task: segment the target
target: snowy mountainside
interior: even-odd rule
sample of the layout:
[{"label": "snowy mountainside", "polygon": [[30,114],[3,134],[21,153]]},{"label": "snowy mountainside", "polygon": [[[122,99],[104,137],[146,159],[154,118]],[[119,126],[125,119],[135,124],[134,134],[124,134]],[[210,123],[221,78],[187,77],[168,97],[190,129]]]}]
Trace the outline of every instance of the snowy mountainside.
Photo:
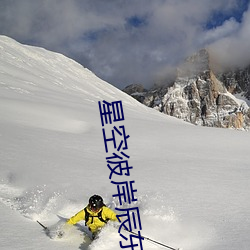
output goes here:
[{"label": "snowy mountainside", "polygon": [[[37,219],[52,227],[59,220],[58,215],[68,218],[81,209],[87,204],[89,196],[95,193],[102,195],[106,204],[113,209],[118,205],[118,201],[111,196],[117,192],[115,187],[110,183],[102,134],[98,102],[104,100],[111,102],[122,100],[124,109],[126,133],[130,135],[128,142],[130,164],[134,167],[131,173],[131,180],[135,180],[138,200],[136,204],[140,210],[142,225],[142,234],[155,240],[174,247],[181,247],[185,250],[211,250],[217,248],[221,250],[236,249],[249,249],[249,213],[250,209],[249,194],[250,180],[249,163],[249,133],[238,131],[198,127],[164,115],[139,103],[135,100],[97,77],[91,72],[65,56],[39,48],[22,45],[8,37],[0,36],[0,210],[2,214],[0,244],[0,249],[48,249],[117,250],[121,239],[115,228],[109,225],[101,232],[100,238],[91,244],[83,234],[84,223],[72,228],[62,240],[51,240],[42,231],[41,227],[36,223]],[[143,245],[146,250],[161,249],[161,246],[153,244],[144,240]],[[15,235],[13,241],[8,240]]]}]

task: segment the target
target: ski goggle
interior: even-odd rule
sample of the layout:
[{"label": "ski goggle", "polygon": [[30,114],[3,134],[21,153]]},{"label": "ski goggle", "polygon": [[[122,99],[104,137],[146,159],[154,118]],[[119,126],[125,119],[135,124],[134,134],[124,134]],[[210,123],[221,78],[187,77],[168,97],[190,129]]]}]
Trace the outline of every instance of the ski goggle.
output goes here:
[{"label": "ski goggle", "polygon": [[99,207],[95,205],[90,205],[90,209],[95,212],[101,209],[99,208],[101,207]]}]

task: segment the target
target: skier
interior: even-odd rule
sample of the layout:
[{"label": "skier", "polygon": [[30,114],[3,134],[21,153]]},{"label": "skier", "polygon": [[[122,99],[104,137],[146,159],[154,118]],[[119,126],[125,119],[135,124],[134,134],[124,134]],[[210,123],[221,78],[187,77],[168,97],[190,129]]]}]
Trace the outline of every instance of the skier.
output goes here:
[{"label": "skier", "polygon": [[110,209],[110,208],[106,207],[101,196],[97,195],[92,195],[89,200],[89,204],[83,209],[73,216],[67,221],[67,224],[71,225],[75,224],[81,220],[85,220],[85,224],[89,229],[92,233],[93,240],[95,238],[103,226],[110,220],[114,221],[118,221],[115,212]]}]

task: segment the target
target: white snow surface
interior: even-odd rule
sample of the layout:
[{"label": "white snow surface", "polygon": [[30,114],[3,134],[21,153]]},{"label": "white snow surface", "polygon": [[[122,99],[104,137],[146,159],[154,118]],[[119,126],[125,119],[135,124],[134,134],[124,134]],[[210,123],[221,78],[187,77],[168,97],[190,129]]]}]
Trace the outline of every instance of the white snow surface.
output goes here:
[{"label": "white snow surface", "polygon": [[[103,196],[106,205],[113,209],[119,204],[112,196],[117,192],[116,186],[110,183],[103,138],[98,102],[104,100],[110,102],[122,100],[125,120],[117,124],[125,126],[126,133],[130,135],[126,152],[130,157],[129,164],[133,166],[129,179],[120,178],[120,180],[134,180],[137,191],[136,196],[139,200],[134,204],[139,207],[142,226],[142,235],[172,247],[187,250],[250,250],[250,156],[249,152],[250,136],[249,132],[194,126],[163,114],[142,105],[124,93],[100,79],[87,69],[62,55],[39,48],[22,45],[7,37],[0,35],[0,204],[1,220],[0,249],[8,250],[19,249],[50,249],[115,250],[120,249],[119,243],[122,239],[111,223],[102,230],[99,238],[92,243],[84,234],[84,223],[70,227],[62,239],[48,237],[35,220],[39,220],[52,229],[57,225],[65,224],[57,215],[68,218],[86,206],[90,195],[97,194]],[[143,250],[166,249],[162,246],[143,240]]]}]

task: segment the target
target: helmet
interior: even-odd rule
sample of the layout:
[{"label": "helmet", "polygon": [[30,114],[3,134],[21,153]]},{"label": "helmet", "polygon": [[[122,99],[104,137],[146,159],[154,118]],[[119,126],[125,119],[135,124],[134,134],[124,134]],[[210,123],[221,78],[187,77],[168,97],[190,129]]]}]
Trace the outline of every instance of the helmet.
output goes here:
[{"label": "helmet", "polygon": [[103,200],[101,196],[97,195],[94,195],[90,197],[89,202],[89,206],[91,210],[98,210],[104,206]]}]

